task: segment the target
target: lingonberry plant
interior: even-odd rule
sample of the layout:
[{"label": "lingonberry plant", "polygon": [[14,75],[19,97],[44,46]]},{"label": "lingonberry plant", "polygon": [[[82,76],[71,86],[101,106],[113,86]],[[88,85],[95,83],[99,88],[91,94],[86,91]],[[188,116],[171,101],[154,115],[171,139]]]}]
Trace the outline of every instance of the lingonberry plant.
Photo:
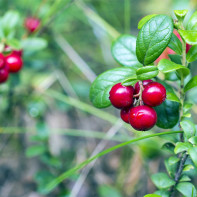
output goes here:
[{"label": "lingonberry plant", "polygon": [[[161,172],[151,175],[151,179],[157,189],[153,194],[147,194],[146,197],[173,197],[181,195],[191,197],[197,197],[197,192],[196,188],[187,172],[197,167],[197,136],[196,127],[192,120],[190,111],[193,104],[187,101],[186,92],[197,86],[197,76],[192,76],[190,63],[197,60],[197,11],[190,17],[188,21],[184,20],[188,10],[174,10],[176,19],[166,15],[149,15],[140,20],[138,24],[139,33],[137,37],[130,35],[121,35],[112,45],[112,54],[114,58],[122,67],[115,68],[107,71],[99,75],[92,84],[90,91],[90,99],[95,107],[102,108],[109,107],[111,104],[120,110],[120,116],[123,121],[130,124],[132,129],[142,136],[109,148],[90,158],[61,175],[47,185],[43,193],[47,193],[53,189],[65,179],[94,160],[112,151],[137,141],[157,136],[165,136],[166,141],[161,148],[171,154],[170,157],[165,159],[164,164],[166,168],[166,172]],[[163,129],[168,129],[163,132],[158,132],[146,135],[142,132],[151,129],[152,132]]]},{"label": "lingonberry plant", "polygon": [[115,107],[121,109],[120,116],[124,122],[129,123],[135,130],[144,131],[152,129],[157,130],[156,126],[165,129],[177,130],[178,127],[180,131],[180,136],[162,146],[171,150],[171,157],[165,160],[165,165],[167,173],[159,173],[152,175],[151,179],[158,189],[155,193],[146,196],[160,196],[164,197],[171,196],[178,196],[180,192],[185,196],[197,197],[196,189],[186,172],[197,165],[197,135],[195,125],[192,121],[190,110],[193,104],[186,101],[186,92],[197,85],[197,77],[192,77],[189,63],[197,60],[197,12],[194,13],[188,21],[183,21],[188,10],[175,10],[176,20],[166,15],[149,15],[145,17],[139,22],[138,27],[140,30],[137,39],[131,35],[122,35],[112,44],[112,54],[116,61],[124,67],[112,69],[105,72],[98,76],[91,86],[90,94],[90,98],[95,107],[102,108],[108,107],[112,104]]}]

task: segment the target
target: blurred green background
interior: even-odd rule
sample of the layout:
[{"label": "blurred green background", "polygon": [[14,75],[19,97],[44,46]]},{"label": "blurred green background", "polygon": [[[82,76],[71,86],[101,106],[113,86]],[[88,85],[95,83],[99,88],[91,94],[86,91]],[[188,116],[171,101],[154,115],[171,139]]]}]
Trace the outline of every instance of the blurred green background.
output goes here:
[{"label": "blurred green background", "polygon": [[[24,19],[29,16],[38,17],[42,23],[41,29],[30,37],[43,38],[41,42],[25,46],[23,58],[25,67],[17,74],[13,74],[5,84],[0,85],[0,134],[0,193],[2,197],[41,197],[44,186],[60,174],[94,154],[106,148],[135,137],[130,130],[122,122],[118,120],[119,114],[118,110],[112,109],[98,110],[93,107],[89,100],[89,87],[96,76],[105,70],[119,66],[112,57],[110,49],[113,41],[121,34],[131,34],[136,36],[138,32],[137,25],[140,19],[149,14],[158,14],[162,13],[173,15],[173,9],[189,9],[191,15],[196,8],[197,4],[196,0],[114,0],[87,0],[81,1],[73,0],[19,0],[15,1],[9,0],[0,0],[0,15],[2,16],[8,11],[13,10],[18,12],[20,16],[16,30],[16,38],[21,40],[25,34],[24,25]],[[165,142],[166,138],[156,138],[149,140],[143,141],[137,145],[128,146],[105,156],[86,168],[63,182],[52,192],[45,196],[54,197],[110,197],[141,197],[146,194],[154,192],[155,188],[148,175],[165,170],[163,161],[171,154],[161,150],[161,145]],[[196,103],[196,90],[191,92],[189,99]],[[195,173],[193,169],[190,173],[195,181]],[[195,106],[192,113],[196,115],[197,110]],[[193,74],[197,69],[192,64]]]}]

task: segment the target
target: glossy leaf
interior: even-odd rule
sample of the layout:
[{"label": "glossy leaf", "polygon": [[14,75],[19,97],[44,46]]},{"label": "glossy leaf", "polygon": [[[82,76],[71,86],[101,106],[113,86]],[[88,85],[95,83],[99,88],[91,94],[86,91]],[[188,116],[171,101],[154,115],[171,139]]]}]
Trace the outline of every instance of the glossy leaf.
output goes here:
[{"label": "glossy leaf", "polygon": [[169,178],[167,174],[163,173],[159,173],[152,175],[151,178],[153,182],[156,186],[157,187],[160,189],[166,189],[170,187],[175,184],[175,181]]},{"label": "glossy leaf", "polygon": [[158,68],[161,72],[166,73],[167,73],[180,70],[183,74],[185,76],[187,76],[190,72],[191,71],[187,68],[179,64],[177,64],[167,59],[162,59],[158,64]]},{"label": "glossy leaf", "polygon": [[148,194],[143,197],[163,197],[157,194]]},{"label": "glossy leaf", "polygon": [[157,76],[159,72],[157,67],[155,66],[145,66],[141,68],[139,68],[136,72],[136,73],[138,80],[144,80],[151,79]]},{"label": "glossy leaf", "polygon": [[190,156],[190,157],[197,168],[197,147],[191,147],[188,151],[188,152]]},{"label": "glossy leaf", "polygon": [[167,171],[170,177],[174,179],[178,164],[179,163],[169,164],[169,163],[168,159],[165,159],[164,163]]},{"label": "glossy leaf", "polygon": [[19,13],[16,11],[12,11],[14,10],[10,11],[6,12],[7,13],[3,16],[2,20],[3,28],[7,29],[11,29],[15,28],[18,22],[19,22],[20,16],[19,18]]},{"label": "glossy leaf", "polygon": [[180,55],[174,54],[170,54],[167,56],[169,56],[171,61],[177,64],[182,64],[182,56]]},{"label": "glossy leaf", "polygon": [[181,20],[182,21],[185,17],[188,12],[189,11],[185,9],[183,10],[174,10],[174,12],[176,16],[179,21]]},{"label": "glossy leaf", "polygon": [[90,100],[92,101],[93,105],[99,108],[103,108],[107,107],[111,105],[111,103],[109,99],[109,91],[111,90],[112,86],[118,83],[123,81],[128,78],[131,77],[136,74],[136,73],[135,69],[123,67],[121,68],[117,68],[109,70],[99,75],[92,84],[90,90]]},{"label": "glossy leaf", "polygon": [[184,88],[184,92],[186,92],[191,89],[197,86],[197,76],[194,77],[186,84]]},{"label": "glossy leaf", "polygon": [[16,39],[8,39],[7,41],[6,39],[6,44],[12,48],[12,49],[16,49],[17,50],[21,49],[21,43]]},{"label": "glossy leaf", "polygon": [[191,181],[190,177],[186,175],[184,175],[180,178],[179,182],[182,182]]},{"label": "glossy leaf", "polygon": [[136,48],[136,52],[138,60],[144,65],[148,65],[152,63],[158,58],[168,45],[170,41],[173,31],[173,23],[172,18],[166,15],[157,15],[152,18],[146,23],[144,24],[139,33],[137,39]]},{"label": "glossy leaf", "polygon": [[178,144],[177,142],[174,150],[175,154],[177,154],[184,151],[188,151],[192,146],[189,142],[178,142]]},{"label": "glossy leaf", "polygon": [[101,185],[101,187],[100,185],[98,189],[99,195],[99,197],[109,197],[107,196],[116,197],[122,197],[121,193],[114,187],[106,185]]},{"label": "glossy leaf", "polygon": [[185,41],[187,43],[191,45],[196,45],[197,43],[197,31],[189,30],[178,30],[178,31],[181,36]]},{"label": "glossy leaf", "polygon": [[161,148],[161,149],[170,153],[174,153],[174,149],[175,147],[173,143],[168,142],[164,144]]},{"label": "glossy leaf", "polygon": [[189,112],[191,109],[193,105],[193,104],[188,102],[184,102],[183,111],[184,114]]},{"label": "glossy leaf", "polygon": [[26,155],[27,157],[31,157],[38,156],[46,152],[46,150],[47,150],[45,146],[41,145],[37,145],[29,147],[26,151]]},{"label": "glossy leaf", "polygon": [[175,34],[173,33],[169,44],[168,45],[169,49],[170,48],[177,53],[177,54],[182,55],[182,43],[181,42]]},{"label": "glossy leaf", "polygon": [[169,197],[169,192],[167,191],[161,190],[159,190],[155,192],[154,193],[159,195],[163,197]]},{"label": "glossy leaf", "polygon": [[197,146],[197,136],[194,136],[190,138],[189,139],[188,141],[194,145]]},{"label": "glossy leaf", "polygon": [[139,21],[138,25],[138,29],[141,29],[143,25],[147,22],[152,18],[158,14],[151,14],[153,15],[148,15],[144,17]]},{"label": "glossy leaf", "polygon": [[185,137],[188,139],[195,135],[196,133],[196,129],[194,123],[189,120],[184,120],[180,122],[180,124],[184,132]]},{"label": "glossy leaf", "polygon": [[180,182],[182,183],[178,183],[178,185],[176,187],[177,190],[182,194],[187,197],[196,197],[197,191],[196,193],[196,189],[192,183],[186,182]]},{"label": "glossy leaf", "polygon": [[21,44],[23,49],[27,51],[36,51],[41,50],[47,47],[47,41],[45,39],[41,38],[31,37],[33,38],[29,38],[22,40],[22,43]]},{"label": "glossy leaf", "polygon": [[156,125],[161,128],[166,129],[173,128],[177,123],[179,119],[179,104],[178,102],[170,101],[166,99],[162,104],[156,107],[155,108],[155,109],[157,113],[157,121]]},{"label": "glossy leaf", "polygon": [[185,166],[184,164],[183,172],[186,172],[194,169],[194,166],[190,164],[186,164]]},{"label": "glossy leaf", "polygon": [[180,159],[179,158],[175,156],[171,156],[168,160],[169,165],[172,165],[178,162],[179,162]]},{"label": "glossy leaf", "polygon": [[138,68],[142,67],[142,64],[140,64],[137,58],[136,53],[136,37],[129,35],[122,35],[114,42],[111,49],[112,53],[113,56],[116,61],[123,66],[127,67],[131,67]]},{"label": "glossy leaf", "polygon": [[197,60],[197,45],[193,46],[192,46],[186,55],[186,58],[189,63]]},{"label": "glossy leaf", "polygon": [[197,11],[195,11],[190,18],[187,24],[187,30],[197,30]]},{"label": "glossy leaf", "polygon": [[137,84],[138,79],[137,81],[137,75],[133,75],[132,77],[129,77],[122,81],[122,85],[127,86],[133,86],[136,82]]}]

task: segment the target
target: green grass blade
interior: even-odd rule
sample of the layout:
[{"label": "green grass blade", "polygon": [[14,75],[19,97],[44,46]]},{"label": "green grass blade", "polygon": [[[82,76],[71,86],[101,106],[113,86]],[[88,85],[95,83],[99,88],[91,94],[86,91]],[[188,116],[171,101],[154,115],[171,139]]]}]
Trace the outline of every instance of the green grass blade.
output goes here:
[{"label": "green grass blade", "polygon": [[64,180],[69,177],[76,172],[81,169],[94,160],[115,150],[125,146],[132,143],[145,139],[149,138],[163,135],[179,133],[183,133],[183,131],[167,131],[169,132],[165,132],[153,134],[137,138],[131,140],[126,142],[121,143],[117,145],[107,149],[88,159],[71,169],[65,172],[48,184],[47,185],[43,190],[43,194],[47,194],[51,192],[54,188]]}]

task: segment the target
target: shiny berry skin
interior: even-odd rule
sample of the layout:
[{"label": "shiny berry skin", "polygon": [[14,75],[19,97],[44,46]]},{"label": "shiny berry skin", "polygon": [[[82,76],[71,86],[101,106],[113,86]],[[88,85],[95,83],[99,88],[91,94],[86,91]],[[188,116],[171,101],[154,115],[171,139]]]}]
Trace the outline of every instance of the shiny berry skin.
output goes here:
[{"label": "shiny berry skin", "polygon": [[133,104],[133,96],[134,88],[131,86],[124,86],[120,84],[122,83],[117,83],[119,84],[114,85],[111,89],[109,93],[110,94],[109,98],[113,106],[117,108],[129,107],[130,106]]},{"label": "shiny berry skin", "polygon": [[22,57],[23,53],[23,52],[22,48],[21,50],[14,50],[10,53],[13,55],[16,55],[20,57]]},{"label": "shiny berry skin", "polygon": [[0,69],[4,67],[5,65],[5,58],[3,54],[1,52],[0,55]]},{"label": "shiny berry skin", "polygon": [[20,57],[16,55],[11,54],[5,57],[5,59],[6,64],[9,68],[9,72],[10,72],[14,73],[19,71],[22,67],[23,63],[21,57]]},{"label": "shiny berry skin", "polygon": [[[137,82],[134,87],[134,94],[138,94],[140,90],[140,87],[139,82]],[[147,84],[152,83],[150,82],[154,82],[153,81],[149,79],[150,80],[144,80],[143,83],[143,87],[145,88]]]},{"label": "shiny berry skin", "polygon": [[36,18],[32,17],[29,17],[25,19],[25,24],[24,25],[27,30],[32,33],[36,31],[40,25],[40,20]]},{"label": "shiny berry skin", "polygon": [[0,69],[0,83],[2,83],[6,81],[8,79],[9,75],[8,67],[6,66]]},{"label": "shiny berry skin", "polygon": [[130,125],[135,129],[140,131],[144,131],[149,130],[155,125],[157,120],[157,116],[156,111],[152,108],[148,106],[144,105],[140,106],[134,107],[130,109],[129,118]]},{"label": "shiny berry skin", "polygon": [[161,84],[157,82],[151,82],[153,83],[149,83],[144,89],[142,93],[142,99],[144,103],[145,104],[152,107],[160,105],[165,99],[166,97],[166,91],[165,87]]},{"label": "shiny berry skin", "polygon": [[120,112],[120,116],[123,121],[127,123],[129,123],[129,114],[131,107],[126,107],[128,108],[122,108]]}]

